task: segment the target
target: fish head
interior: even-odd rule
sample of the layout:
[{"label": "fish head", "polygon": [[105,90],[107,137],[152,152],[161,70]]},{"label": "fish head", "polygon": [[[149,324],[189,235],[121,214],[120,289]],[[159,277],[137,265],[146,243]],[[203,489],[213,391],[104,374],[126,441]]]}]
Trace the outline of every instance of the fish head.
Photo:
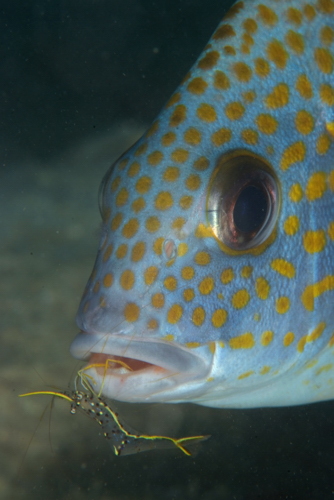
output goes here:
[{"label": "fish head", "polygon": [[334,176],[333,2],[276,2],[268,1],[237,2],[225,17],[200,57],[144,136],[111,167],[102,181],[100,192],[102,232],[97,258],[78,311],[77,320],[80,332],[70,348],[73,356],[89,361],[87,372],[104,395],[128,402],[174,402],[189,401],[211,406],[243,407],[293,404],[328,398],[328,392],[310,392],[300,380],[303,367],[314,360],[330,342],[333,311],[334,268],[333,264],[334,216],[333,200]]}]

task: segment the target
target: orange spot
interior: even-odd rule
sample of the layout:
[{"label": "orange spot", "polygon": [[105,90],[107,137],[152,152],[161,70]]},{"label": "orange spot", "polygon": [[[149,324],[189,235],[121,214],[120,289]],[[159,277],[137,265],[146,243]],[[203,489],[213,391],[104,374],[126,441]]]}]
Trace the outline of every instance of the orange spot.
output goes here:
[{"label": "orange spot", "polygon": [[306,152],[306,147],[303,141],[299,141],[286,148],[283,154],[281,159],[280,166],[282,170],[286,170],[292,165],[296,163],[304,160]]},{"label": "orange spot", "polygon": [[318,0],[317,5],[320,11],[325,14],[332,14],[334,10],[334,4],[333,0]]},{"label": "orange spot", "polygon": [[146,229],[150,232],[153,233],[157,231],[160,227],[160,222],[159,218],[155,216],[150,216],[152,217],[147,218],[145,225]]},{"label": "orange spot", "polygon": [[120,213],[117,213],[113,219],[112,218],[111,225],[111,229],[114,231],[116,231],[119,227],[122,221],[123,217],[124,216]]},{"label": "orange spot", "polygon": [[312,115],[308,112],[304,110],[301,110],[296,113],[295,121],[295,125],[298,132],[304,135],[307,135],[313,131],[314,127],[314,120]]},{"label": "orange spot", "polygon": [[255,20],[251,18],[247,18],[243,23],[243,26],[246,32],[247,32],[251,34],[257,33],[256,32],[258,28],[257,24]]},{"label": "orange spot", "polygon": [[195,174],[191,174],[186,180],[186,185],[187,189],[192,190],[192,191],[196,190],[200,187],[201,183],[201,180],[199,176]]},{"label": "orange spot", "polygon": [[311,254],[317,253],[323,251],[326,245],[326,236],[325,231],[321,229],[322,230],[314,231],[307,231],[303,236],[303,244],[306,251]]},{"label": "orange spot", "polygon": [[242,82],[249,82],[252,76],[252,71],[251,69],[246,63],[242,62],[238,62],[233,65],[233,70],[238,80]]},{"label": "orange spot", "polygon": [[194,162],[193,166],[196,170],[201,171],[202,171],[206,170],[209,166],[209,161],[205,156],[201,156]]},{"label": "orange spot", "polygon": [[137,181],[136,186],[136,190],[137,190],[139,194],[144,194],[148,192],[151,187],[152,182],[151,178],[147,176],[143,176]]},{"label": "orange spot", "polygon": [[226,322],[227,316],[227,311],[223,309],[217,309],[212,315],[212,323],[215,328],[220,328]]},{"label": "orange spot", "polygon": [[267,77],[270,72],[270,66],[268,62],[264,59],[262,58],[259,58],[255,59],[255,71],[258,76],[262,78],[263,78]]},{"label": "orange spot", "polygon": [[230,129],[222,128],[221,129],[217,131],[211,136],[211,140],[215,146],[219,147],[226,143],[230,141],[231,139],[232,134]]},{"label": "orange spot", "polygon": [[164,211],[172,207],[173,203],[173,199],[170,193],[168,192],[160,192],[157,196],[155,200],[155,205],[156,209]]},{"label": "orange spot", "polygon": [[141,197],[133,201],[132,206],[132,210],[136,213],[138,213],[145,208],[145,200]]},{"label": "orange spot", "polygon": [[267,53],[269,60],[273,62],[279,69],[284,69],[286,66],[287,61],[289,57],[289,55],[281,42],[277,40],[273,40],[268,44],[267,49]]},{"label": "orange spot", "polygon": [[208,85],[207,84],[201,77],[197,77],[190,81],[187,87],[187,90],[192,93],[198,95],[204,93]]},{"label": "orange spot", "polygon": [[236,34],[233,27],[231,25],[227,24],[222,24],[222,25],[218,27],[218,28],[213,35],[213,39],[216,40],[224,40],[231,37],[234,37]]},{"label": "orange spot", "polygon": [[326,172],[316,172],[311,175],[306,186],[305,193],[306,197],[309,201],[313,201],[322,197],[327,189],[326,178]]},{"label": "orange spot", "polygon": [[239,336],[232,338],[229,340],[229,344],[232,349],[248,349],[254,347],[255,343],[254,339],[253,334],[248,332]]},{"label": "orange spot", "polygon": [[306,310],[310,311],[314,311],[314,299],[326,292],[334,289],[334,276],[329,275],[322,280],[314,284],[306,286],[306,287],[301,297],[301,299]]},{"label": "orange spot", "polygon": [[277,126],[278,128],[278,123],[276,119],[270,115],[268,114],[261,114],[257,116],[256,120],[256,124],[259,130],[263,133],[267,135],[271,135],[276,132]]},{"label": "orange spot", "polygon": [[287,20],[291,23],[298,25],[300,25],[302,21],[302,15],[301,11],[295,8],[290,7],[287,11]]},{"label": "orange spot", "polygon": [[122,274],[120,279],[120,283],[122,287],[124,290],[128,290],[132,289],[135,281],[135,277],[133,272],[130,270],[125,270]]},{"label": "orange spot", "polygon": [[156,279],[158,275],[158,271],[157,267],[153,266],[151,266],[147,268],[144,273],[144,278],[146,285],[151,286],[149,285],[153,284]]},{"label": "orange spot", "polygon": [[220,90],[226,90],[230,88],[230,81],[226,74],[219,70],[216,70],[214,74],[214,81],[213,83],[214,87]]},{"label": "orange spot", "polygon": [[189,151],[186,150],[181,148],[177,148],[179,149],[175,149],[171,154],[171,158],[173,161],[174,162],[179,163],[183,163],[187,160],[189,155]]},{"label": "orange spot", "polygon": [[163,155],[161,151],[157,150],[148,155],[147,159],[148,163],[152,166],[156,166],[162,161],[163,157]]},{"label": "orange spot", "polygon": [[333,57],[329,50],[324,48],[316,48],[314,51],[314,57],[320,71],[324,73],[325,74],[329,74],[333,72]]},{"label": "orange spot", "polygon": [[209,105],[210,104],[203,103],[198,107],[197,112],[197,116],[203,121],[208,122],[212,122],[216,120],[216,112],[213,106]]},{"label": "orange spot", "polygon": [[134,322],[138,319],[140,314],[140,310],[138,306],[134,303],[128,303],[125,307],[124,311],[124,315],[125,319],[129,322]]},{"label": "orange spot", "polygon": [[168,147],[169,146],[176,140],[176,136],[174,132],[169,132],[165,134],[164,134],[161,140],[161,142],[164,147]]},{"label": "orange spot", "polygon": [[299,93],[304,99],[308,99],[312,98],[313,94],[312,85],[310,81],[305,74],[301,74],[298,78],[296,82],[296,89]]},{"label": "orange spot", "polygon": [[267,299],[270,291],[270,286],[268,282],[265,278],[261,277],[260,277],[256,279],[255,290],[257,295],[260,299],[265,300]]},{"label": "orange spot", "polygon": [[289,100],[289,87],[285,83],[281,83],[277,85],[276,85],[273,90],[268,96],[265,101],[267,106],[271,109],[275,109],[283,107],[288,104]]},{"label": "orange spot", "polygon": [[139,223],[137,219],[131,219],[124,225],[122,233],[124,237],[128,238],[132,238],[137,232],[139,228]]},{"label": "orange spot", "polygon": [[215,51],[211,51],[206,54],[203,58],[199,60],[198,65],[199,68],[203,70],[208,70],[213,68],[217,63],[220,57],[220,56],[219,52]]},{"label": "orange spot", "polygon": [[171,127],[176,127],[182,123],[186,118],[186,112],[187,110],[185,105],[180,104],[179,106],[178,104],[174,110],[169,123]]},{"label": "orange spot", "polygon": [[178,167],[168,167],[165,171],[163,175],[163,179],[168,182],[174,182],[178,179],[180,172]]},{"label": "orange spot", "polygon": [[250,145],[256,145],[258,141],[258,132],[254,130],[250,129],[246,129],[242,131],[242,138],[244,141],[245,142]]},{"label": "orange spot", "polygon": [[225,109],[225,113],[228,118],[233,121],[235,120],[239,120],[243,115],[245,111],[245,109],[243,105],[239,102],[231,102],[233,103],[228,104]]},{"label": "orange spot", "polygon": [[286,35],[285,38],[287,44],[295,53],[299,55],[303,53],[304,51],[304,40],[302,35],[292,30],[289,30]]},{"label": "orange spot", "polygon": [[197,129],[193,127],[190,127],[184,134],[184,138],[185,142],[189,144],[194,146],[198,145],[201,141],[201,132]]},{"label": "orange spot", "polygon": [[135,244],[132,250],[131,256],[131,260],[134,262],[139,262],[143,257],[144,256],[146,247],[145,242],[140,241]]},{"label": "orange spot", "polygon": [[169,310],[167,315],[167,319],[170,324],[175,324],[181,319],[183,311],[182,306],[178,304],[174,304]]},{"label": "orange spot", "polygon": [[193,312],[192,319],[193,323],[197,326],[201,326],[203,323],[205,319],[205,311],[202,307],[198,306],[200,307],[195,308]]},{"label": "orange spot", "polygon": [[275,12],[271,9],[264,5],[259,4],[258,9],[259,18],[263,24],[267,26],[272,27],[276,25],[278,21],[278,18]]},{"label": "orange spot", "polygon": [[250,296],[247,290],[246,289],[242,289],[235,293],[232,298],[232,304],[235,309],[240,309],[246,306],[250,300]]}]

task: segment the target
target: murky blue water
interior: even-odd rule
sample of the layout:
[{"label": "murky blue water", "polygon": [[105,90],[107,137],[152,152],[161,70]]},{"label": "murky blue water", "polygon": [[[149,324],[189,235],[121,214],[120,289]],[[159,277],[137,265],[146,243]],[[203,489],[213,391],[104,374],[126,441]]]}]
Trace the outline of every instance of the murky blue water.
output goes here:
[{"label": "murky blue water", "polygon": [[2,44],[0,91],[1,216],[0,381],[0,498],[27,499],[193,499],[326,499],[334,496],[334,402],[294,408],[237,411],[218,410],[189,405],[117,405],[124,419],[143,432],[177,436],[204,433],[213,435],[196,457],[187,458],[176,450],[116,458],[94,422],[79,415],[71,416],[67,402],[56,401],[50,421],[48,411],[40,422],[41,414],[50,401],[46,396],[18,399],[20,393],[55,386],[62,390],[68,387],[80,365],[68,355],[68,348],[77,330],[74,321],[77,306],[95,257],[100,222],[97,204],[98,186],[109,164],[136,139],[162,106],[197,56],[225,11],[223,1],[196,2],[189,0],[151,2],[147,0],[30,2],[21,0],[0,4],[0,16]]}]

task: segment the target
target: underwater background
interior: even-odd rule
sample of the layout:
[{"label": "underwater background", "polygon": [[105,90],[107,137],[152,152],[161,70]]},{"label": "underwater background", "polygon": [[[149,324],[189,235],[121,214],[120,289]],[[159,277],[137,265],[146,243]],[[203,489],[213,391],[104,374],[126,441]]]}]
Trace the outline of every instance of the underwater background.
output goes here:
[{"label": "underwater background", "polygon": [[1,209],[0,258],[0,499],[98,500],[171,499],[328,499],[334,497],[334,401],[299,407],[247,410],[212,409],[193,405],[161,405],[115,404],[124,421],[144,433],[169,435],[177,437],[195,434],[212,434],[194,457],[187,457],[178,450],[158,451],[117,458],[96,423],[79,414],[72,416],[67,401],[55,401],[50,414],[50,397],[17,398],[20,393],[51,388],[67,390],[82,365],[69,356],[69,346],[77,331],[75,320],[76,309],[94,261],[99,238],[100,217],[97,202],[98,187],[109,165],[140,136],[162,107],[197,57],[232,2],[212,0],[81,0],[48,1],[13,0],[0,3],[0,34],[1,40],[0,77],[0,205]]}]

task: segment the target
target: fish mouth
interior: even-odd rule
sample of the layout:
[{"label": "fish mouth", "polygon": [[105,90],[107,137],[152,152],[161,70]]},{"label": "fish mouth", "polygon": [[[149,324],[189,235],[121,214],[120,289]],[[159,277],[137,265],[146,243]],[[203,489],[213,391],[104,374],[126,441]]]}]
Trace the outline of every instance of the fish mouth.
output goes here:
[{"label": "fish mouth", "polygon": [[84,371],[96,392],[101,391],[104,396],[128,402],[179,402],[189,398],[193,399],[204,378],[206,378],[210,369],[210,364],[207,359],[196,350],[185,347],[174,342],[145,338],[131,337],[126,335],[110,334],[91,334],[84,332],[80,332],[73,341],[70,351],[75,358],[89,361]]}]

